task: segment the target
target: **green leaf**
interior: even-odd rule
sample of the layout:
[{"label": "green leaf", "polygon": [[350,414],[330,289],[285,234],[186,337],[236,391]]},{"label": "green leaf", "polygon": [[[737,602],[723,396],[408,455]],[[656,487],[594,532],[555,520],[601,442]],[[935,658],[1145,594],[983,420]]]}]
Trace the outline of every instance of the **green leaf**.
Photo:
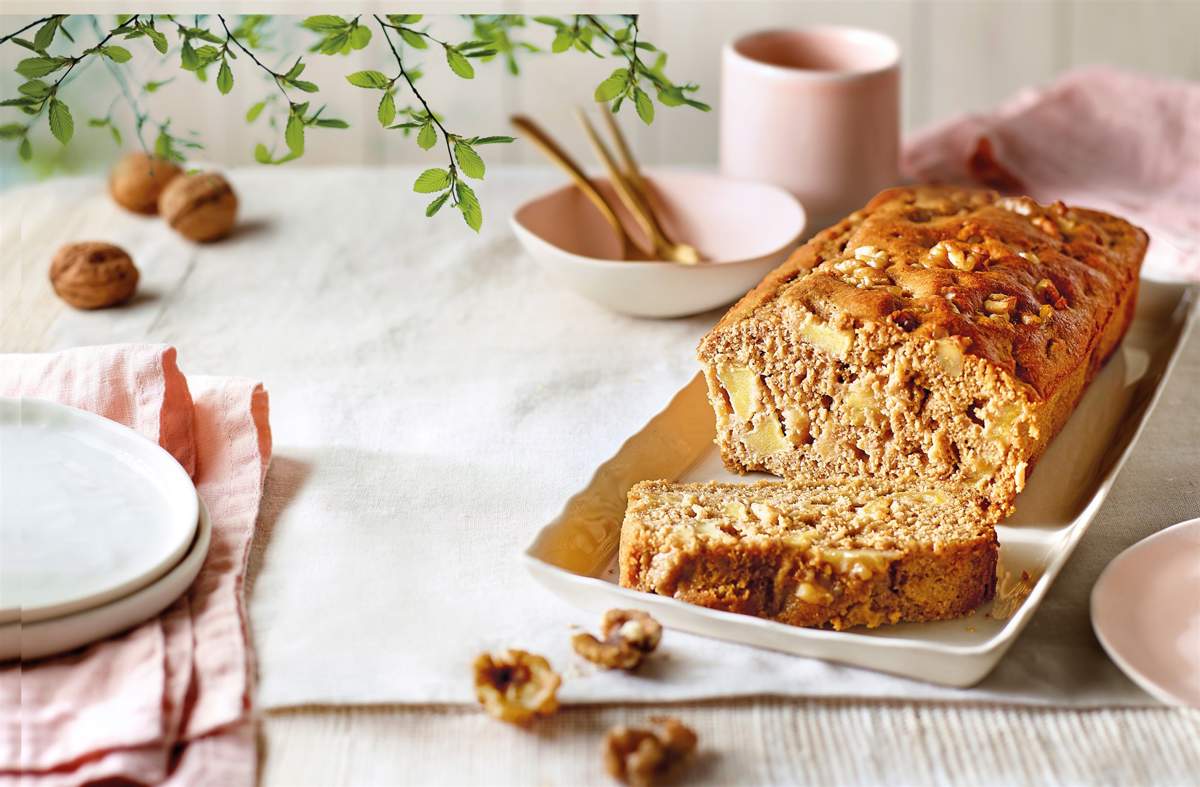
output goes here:
[{"label": "green leaf", "polygon": [[466,54],[467,57],[472,58],[489,58],[494,56],[497,54],[497,50],[493,49],[485,49],[481,50],[473,50]]},{"label": "green leaf", "polygon": [[302,80],[293,80],[289,83],[295,88],[307,93],[314,93],[319,91],[319,87],[314,83]]},{"label": "green leaf", "polygon": [[623,69],[619,69],[601,83],[595,90],[594,97],[597,102],[606,102],[616,98],[624,93],[628,85],[628,72]]},{"label": "green leaf", "polygon": [[61,144],[66,145],[73,136],[74,124],[70,111],[66,104],[56,98],[51,98],[49,107],[48,120],[51,131],[55,138],[59,140]]},{"label": "green leaf", "polygon": [[345,32],[337,32],[327,37],[318,45],[318,49],[322,54],[331,55],[349,51],[350,41],[349,33]]},{"label": "green leaf", "polygon": [[447,63],[452,71],[461,78],[470,79],[474,78],[474,69],[467,58],[461,53],[455,49],[449,46],[445,47]]},{"label": "green leaf", "polygon": [[320,127],[340,129],[345,129],[350,127],[348,122],[340,119],[332,118],[320,118],[315,121],[315,125]]},{"label": "green leaf", "polygon": [[370,29],[364,26],[357,26],[351,32],[349,38],[349,42],[352,49],[356,50],[360,50],[364,48],[370,43],[372,35]]},{"label": "green leaf", "polygon": [[394,97],[391,92],[385,92],[378,105],[377,116],[381,126],[387,127],[393,123],[396,117],[397,112]]},{"label": "green leaf", "polygon": [[103,127],[107,126],[110,122],[108,118],[90,118],[88,121],[88,126],[96,128]]},{"label": "green leaf", "polygon": [[144,28],[147,35],[151,40],[157,51],[161,54],[166,54],[168,50],[168,42],[166,38],[162,33],[151,27]]},{"label": "green leaf", "polygon": [[418,22],[423,18],[423,14],[388,14],[387,19],[394,25],[399,25],[414,24]]},{"label": "green leaf", "polygon": [[289,117],[285,130],[284,138],[289,150],[293,155],[298,156],[303,154],[305,145],[304,134],[305,125],[300,114],[293,113]]},{"label": "green leaf", "polygon": [[34,46],[39,50],[44,51],[52,44],[55,34],[57,31],[62,18],[55,16],[43,24],[36,33],[33,42]]},{"label": "green leaf", "polygon": [[346,79],[351,84],[360,88],[373,89],[385,89],[391,87],[391,80],[381,72],[373,70],[364,70],[347,75]]},{"label": "green leaf", "polygon": [[30,161],[32,157],[32,146],[27,136],[20,144],[18,152],[20,158],[24,161]]},{"label": "green leaf", "polygon": [[460,180],[456,185],[456,192],[458,199],[458,207],[467,225],[477,232],[481,229],[483,218],[481,208],[477,197],[468,184]]},{"label": "green leaf", "polygon": [[194,71],[200,67],[201,63],[196,51],[189,42],[185,40],[181,49],[181,67],[185,70]]},{"label": "green leaf", "polygon": [[557,28],[561,28],[565,27],[565,23],[561,20],[557,18],[546,16],[534,16],[533,21],[541,24]]},{"label": "green leaf", "polygon": [[426,217],[432,217],[438,212],[450,197],[450,192],[447,191],[429,203],[425,213]]},{"label": "green leaf", "polygon": [[209,45],[205,45],[198,48],[195,52],[202,66],[207,65],[214,62],[220,58],[220,50],[213,46]]},{"label": "green leaf", "polygon": [[292,67],[285,73],[283,77],[286,81],[290,81],[296,79],[304,72],[306,65],[298,58]]},{"label": "green leaf", "polygon": [[222,61],[216,82],[217,87],[220,93],[227,94],[232,90],[234,83],[234,79],[232,71],[230,67],[226,61]]},{"label": "green leaf", "polygon": [[104,56],[116,63],[123,63],[127,62],[131,59],[132,55],[129,50],[117,45],[106,45],[99,50]]},{"label": "green leaf", "polygon": [[428,45],[424,37],[412,30],[405,28],[401,28],[399,32],[404,42],[415,49],[421,50],[426,49]]},{"label": "green leaf", "polygon": [[510,136],[488,136],[486,137],[476,138],[472,140],[471,144],[474,145],[503,144],[515,142],[515,138]]},{"label": "green leaf", "polygon": [[551,48],[552,53],[561,53],[571,48],[574,43],[574,37],[570,29],[564,28],[560,28],[552,43]]},{"label": "green leaf", "polygon": [[253,123],[266,107],[266,101],[260,101],[250,107],[245,116],[246,122],[249,123]]},{"label": "green leaf", "polygon": [[414,183],[413,190],[418,193],[434,193],[448,188],[451,182],[449,174],[447,170],[438,168],[432,168],[426,170],[420,174]]},{"label": "green leaf", "polygon": [[417,143],[422,149],[429,150],[437,143],[437,133],[432,123],[424,123],[421,127],[417,137]]},{"label": "green leaf", "polygon": [[18,107],[28,114],[32,114],[37,111],[33,108],[40,104],[42,100],[24,96],[15,98],[7,99],[0,101],[0,107],[5,106],[13,106]]},{"label": "green leaf", "polygon": [[272,164],[270,152],[264,144],[258,143],[255,148],[254,153],[255,160],[261,164]]},{"label": "green leaf", "polygon": [[23,125],[13,123],[0,126],[0,139],[15,139],[23,137],[26,131]]},{"label": "green leaf", "polygon": [[668,88],[658,88],[657,95],[659,102],[665,106],[671,107],[675,107],[683,105],[685,100],[679,88],[674,87]]},{"label": "green leaf", "polygon": [[32,79],[50,74],[66,66],[69,61],[65,58],[57,57],[35,57],[21,60],[16,67],[17,73],[27,79]]},{"label": "green leaf", "polygon": [[148,81],[142,88],[148,93],[153,93],[163,86],[173,81],[174,78],[160,81]]},{"label": "green leaf", "polygon": [[301,23],[303,27],[315,31],[325,31],[338,30],[346,27],[350,24],[340,16],[330,15],[315,15],[307,18]]},{"label": "green leaf", "polygon": [[26,82],[18,87],[19,92],[24,95],[35,98],[43,98],[50,94],[51,86],[41,80],[34,79]]},{"label": "green leaf", "polygon": [[634,93],[634,101],[636,110],[639,117],[649,126],[653,121],[655,111],[651,98],[640,88],[635,88]]},{"label": "green leaf", "polygon": [[114,141],[117,146],[122,146],[122,137],[121,133],[118,128],[114,124],[109,126],[110,133]]},{"label": "green leaf", "polygon": [[469,145],[459,140],[454,146],[454,155],[462,172],[469,177],[477,179],[483,179],[485,172],[485,164],[476,151]]}]

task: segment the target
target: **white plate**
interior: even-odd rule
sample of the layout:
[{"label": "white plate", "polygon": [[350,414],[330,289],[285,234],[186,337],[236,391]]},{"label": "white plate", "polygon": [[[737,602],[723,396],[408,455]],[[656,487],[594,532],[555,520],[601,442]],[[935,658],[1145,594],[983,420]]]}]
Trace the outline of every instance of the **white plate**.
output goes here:
[{"label": "white plate", "polygon": [[1188,323],[1195,320],[1197,291],[1186,286],[1143,280],[1134,322],[1119,349],[1096,378],[1066,426],[1047,451],[1017,502],[1017,514],[998,527],[1001,577],[996,599],[965,619],[838,632],[794,627],[771,621],[693,606],[671,598],[627,590],[615,584],[615,560],[628,489],[639,480],[659,478],[685,480],[755,480],[754,476],[733,476],[724,470],[714,445],[715,427],[702,376],[697,375],[657,417],[625,443],[615,456],[599,467],[588,486],[572,498],[558,518],[544,528],[526,552],[526,564],[536,579],[574,604],[593,610],[632,605],[651,611],[666,624],[682,630],[806,656],[822,658],[951,686],[969,686],[979,681],[994,667],[1028,622],[1105,499],[1174,360]]},{"label": "white plate", "polygon": [[62,653],[131,628],[155,616],[186,592],[200,571],[211,544],[212,526],[206,508],[198,502],[199,516],[195,535],[184,557],[154,582],[106,604],[72,614],[32,623],[20,622],[0,626],[0,661],[19,658],[23,661]]},{"label": "white plate", "polygon": [[1091,616],[1096,635],[1108,654],[1127,676],[1153,696],[1167,703],[1200,708],[1200,519],[1193,519],[1167,528],[1129,547],[1107,566],[1094,587],[1091,597]]},{"label": "white plate", "polygon": [[94,607],[151,583],[178,562],[194,539],[198,518],[197,497],[191,480],[175,459],[160,446],[118,423],[84,411],[44,400],[0,398],[0,589],[0,622],[43,620]]}]

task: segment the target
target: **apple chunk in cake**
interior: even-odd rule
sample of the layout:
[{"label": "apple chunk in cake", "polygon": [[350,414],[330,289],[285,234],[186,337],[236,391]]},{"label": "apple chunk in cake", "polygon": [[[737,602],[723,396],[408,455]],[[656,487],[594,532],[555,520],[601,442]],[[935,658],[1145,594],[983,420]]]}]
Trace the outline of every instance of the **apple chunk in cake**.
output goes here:
[{"label": "apple chunk in cake", "polygon": [[725,464],[737,472],[763,470],[787,478],[883,477],[946,481],[976,487],[994,506],[993,517],[1006,515],[1037,459],[1068,417],[1089,382],[1118,343],[1133,315],[1139,268],[1148,242],[1144,232],[1119,218],[1094,211],[1004,197],[983,190],[921,187],[886,190],[861,211],[819,234],[738,303],[702,341],[698,350],[716,417],[717,439]]}]

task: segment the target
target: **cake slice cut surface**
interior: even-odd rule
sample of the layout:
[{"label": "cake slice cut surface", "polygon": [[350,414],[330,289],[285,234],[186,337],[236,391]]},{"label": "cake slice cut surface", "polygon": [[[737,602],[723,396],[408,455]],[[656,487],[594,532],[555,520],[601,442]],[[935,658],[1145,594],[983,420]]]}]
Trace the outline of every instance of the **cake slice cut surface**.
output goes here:
[{"label": "cake slice cut surface", "polygon": [[749,484],[642,482],[632,487],[620,539],[620,584],[718,610],[748,614],[794,625],[842,629],[908,621],[929,621],[963,616],[994,595],[998,546],[985,498],[971,489],[914,482],[846,480],[828,482],[786,481]]}]

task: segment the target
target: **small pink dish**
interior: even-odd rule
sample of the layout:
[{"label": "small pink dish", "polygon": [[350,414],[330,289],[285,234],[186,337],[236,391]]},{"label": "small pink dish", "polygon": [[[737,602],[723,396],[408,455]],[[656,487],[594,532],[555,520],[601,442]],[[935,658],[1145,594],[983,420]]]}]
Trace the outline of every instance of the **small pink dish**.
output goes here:
[{"label": "small pink dish", "polygon": [[[644,174],[656,198],[655,207],[669,237],[697,246],[705,261],[696,265],[620,259],[620,241],[595,207],[571,184],[521,204],[510,219],[514,231],[529,255],[553,278],[586,298],[613,311],[641,317],[678,317],[702,312],[733,302],[756,284],[797,246],[805,227],[806,213],[796,197],[779,187],[693,171],[650,169]],[[643,238],[606,178],[592,177],[592,181],[614,207],[636,241]]]},{"label": "small pink dish", "polygon": [[1165,703],[1200,708],[1200,519],[1193,519],[1165,529],[1127,548],[1106,567],[1091,593],[1091,615],[1095,634],[1110,657],[1127,676],[1147,692]]}]

